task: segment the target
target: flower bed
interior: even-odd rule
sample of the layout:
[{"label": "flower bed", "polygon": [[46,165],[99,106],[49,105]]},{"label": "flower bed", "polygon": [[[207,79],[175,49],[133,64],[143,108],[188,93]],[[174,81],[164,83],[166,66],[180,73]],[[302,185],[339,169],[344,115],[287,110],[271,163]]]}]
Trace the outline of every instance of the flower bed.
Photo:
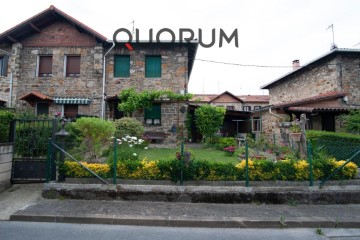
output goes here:
[{"label": "flower bed", "polygon": [[[169,180],[176,181],[180,180],[181,165],[179,160],[158,161],[145,158],[142,160],[127,160],[118,162],[117,167],[117,177],[127,179],[140,179]],[[275,162],[264,160],[254,160],[249,159],[249,177],[251,181],[276,180],[303,181],[309,179],[309,163],[305,160],[294,161],[289,159]],[[183,169],[183,180],[231,181],[240,180],[245,180],[245,159],[236,164],[198,160],[193,160],[186,164]],[[328,160],[314,161],[313,168],[314,176],[314,180],[322,180],[345,162],[332,159]],[[67,161],[65,163],[65,171],[67,177],[91,177],[91,174],[76,163]],[[357,175],[358,171],[357,165],[353,163],[349,163],[332,178],[335,179],[352,179]],[[91,164],[85,163],[87,167],[103,177],[112,177],[112,168],[107,164]]]}]

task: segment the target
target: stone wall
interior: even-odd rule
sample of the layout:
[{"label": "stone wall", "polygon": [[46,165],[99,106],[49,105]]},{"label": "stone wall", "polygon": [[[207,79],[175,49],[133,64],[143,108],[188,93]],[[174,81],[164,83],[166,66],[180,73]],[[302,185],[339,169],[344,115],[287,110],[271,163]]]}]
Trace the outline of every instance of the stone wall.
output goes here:
[{"label": "stone wall", "polygon": [[339,77],[341,80],[342,91],[346,92],[348,97],[348,104],[354,106],[360,106],[360,53],[357,54],[341,56],[340,60],[338,61],[341,61],[341,71],[339,71]]},{"label": "stone wall", "polygon": [[[146,125],[144,119],[144,115],[143,111],[138,111],[134,114],[137,120],[144,124],[145,128],[145,131],[154,132],[161,132],[167,135],[163,142],[166,143],[176,143],[176,137],[178,129],[178,126],[183,125],[185,121],[186,115],[187,104],[183,102],[161,102],[161,126],[156,125],[152,126],[153,125]],[[184,113],[180,112],[181,107],[185,109]]]},{"label": "stone wall", "polygon": [[[187,89],[188,77],[187,78],[188,72],[187,68],[188,62],[188,53],[186,47],[170,46],[163,45],[159,46],[148,46],[134,45],[134,50],[129,51],[128,49],[122,46],[116,46],[106,58],[106,87],[105,91],[108,96],[118,95],[122,89],[130,88],[134,88],[139,91],[155,89],[160,90],[171,90],[177,93],[183,90]],[[145,78],[145,55],[161,55],[162,67],[161,77],[157,78]],[[122,78],[114,77],[114,55],[130,55],[130,77],[126,78]]]},{"label": "stone wall", "polygon": [[293,101],[315,96],[325,93],[335,91],[340,91],[340,84],[338,80],[338,70],[336,65],[337,59],[331,59],[330,61],[322,62],[314,67],[301,70],[293,76],[288,77],[289,79],[275,85],[269,89],[270,102],[269,103],[270,105]]},{"label": "stone wall", "polygon": [[10,184],[11,176],[12,164],[13,148],[13,144],[11,143],[0,143],[0,192],[1,192],[9,187],[10,187],[11,183]]},{"label": "stone wall", "polygon": [[[11,60],[11,56],[9,56],[8,63],[7,73],[6,76],[0,76],[0,98],[5,100],[9,101],[10,87],[10,77],[11,69],[10,64]],[[11,46],[7,45],[0,45],[0,49],[10,53],[12,52]],[[0,56],[4,56],[6,55],[5,53],[0,51]],[[7,106],[9,106],[8,103],[7,101]]]},{"label": "stone wall", "polygon": [[[22,47],[20,54],[20,65],[15,64],[15,72],[20,72],[20,74],[16,74],[14,80],[14,92],[13,96],[15,101],[15,105],[20,111],[29,110],[34,111],[33,107],[25,101],[19,100],[20,97],[32,91],[37,91],[52,97],[75,97],[90,98],[92,101],[90,105],[79,105],[79,114],[90,115],[96,115],[100,116],[101,109],[102,83],[102,57],[103,47],[100,45],[93,47]],[[64,77],[64,59],[66,55],[81,55],[80,66],[80,77]],[[42,77],[36,76],[37,60],[39,55],[53,55],[52,76]],[[52,104],[49,109],[49,114],[52,116],[57,112],[61,111],[61,106]]]}]

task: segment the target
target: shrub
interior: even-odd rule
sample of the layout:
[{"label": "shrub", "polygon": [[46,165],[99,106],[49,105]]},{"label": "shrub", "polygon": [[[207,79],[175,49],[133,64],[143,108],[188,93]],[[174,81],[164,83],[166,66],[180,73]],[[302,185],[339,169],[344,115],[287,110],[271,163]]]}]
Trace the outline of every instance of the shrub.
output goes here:
[{"label": "shrub", "polygon": [[353,110],[355,111],[351,111],[348,115],[342,115],[342,119],[345,123],[345,130],[349,133],[360,134],[360,110]]},{"label": "shrub", "polygon": [[[64,167],[65,173],[67,177],[83,178],[84,177],[93,177],[93,175],[76,162],[66,161],[65,160]],[[106,164],[93,163],[81,162],[82,164],[97,174],[101,177],[110,177],[110,169],[108,165]]]},{"label": "shrub", "polygon": [[[150,179],[179,181],[181,174],[181,162],[175,159],[166,161],[149,160],[145,158],[141,161],[125,160],[117,163],[117,177],[127,179]],[[249,177],[251,181],[286,180],[306,181],[309,180],[309,165],[307,161],[303,160],[297,161],[289,160],[285,160],[274,162],[264,160],[256,161],[249,159]],[[216,181],[220,180],[224,181],[245,180],[245,159],[235,165],[228,163],[205,161],[194,160],[183,166],[183,180],[201,180]],[[321,163],[314,164],[314,180],[318,180],[323,176],[327,176],[322,171],[330,166],[331,172],[343,164],[345,161],[337,161],[334,159],[330,159]],[[66,162],[65,166],[67,177],[90,177],[91,175],[84,169],[77,164],[70,162]],[[357,165],[353,163],[349,163],[332,179],[350,179],[355,177],[358,172]],[[102,176],[112,176],[112,165],[102,164],[88,164],[87,166]]]},{"label": "shrub", "polygon": [[113,122],[108,121],[97,118],[90,118],[84,117],[79,119],[75,123],[75,128],[81,133],[81,137],[82,145],[88,148],[89,154],[89,159],[97,159],[101,154],[104,149],[104,146],[108,146],[108,142],[110,141],[110,137],[114,135],[115,129]]},{"label": "shrub", "polygon": [[230,137],[223,137],[225,138],[220,138],[217,143],[216,145],[216,149],[219,150],[224,150],[224,148],[231,146],[236,146],[236,140],[234,138]]},{"label": "shrub", "polygon": [[134,136],[138,138],[141,137],[144,133],[144,128],[142,124],[137,120],[134,118],[125,117],[114,121],[116,130],[115,135],[116,138],[121,138],[127,136],[125,135]]},{"label": "shrub", "polygon": [[13,119],[14,119],[14,114],[12,111],[8,110],[0,109],[0,143],[3,142],[8,142],[9,140],[9,136],[10,124]]},{"label": "shrub", "polygon": [[[320,149],[327,154],[332,156],[339,160],[343,159],[347,159],[351,157],[359,148],[360,144],[360,135],[357,135],[345,133],[340,133],[321,131],[310,130],[306,131],[306,135],[307,139],[312,143],[313,149]],[[359,165],[360,165],[360,154],[357,154],[352,161]],[[316,151],[313,152],[316,154]]]}]

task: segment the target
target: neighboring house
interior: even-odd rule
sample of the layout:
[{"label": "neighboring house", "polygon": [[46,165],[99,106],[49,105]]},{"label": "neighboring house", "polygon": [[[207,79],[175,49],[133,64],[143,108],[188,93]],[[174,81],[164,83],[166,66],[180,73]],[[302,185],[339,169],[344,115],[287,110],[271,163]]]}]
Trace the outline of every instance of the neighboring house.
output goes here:
[{"label": "neighboring house", "polygon": [[[53,6],[49,8],[6,31],[0,34],[0,98],[6,100],[7,107],[14,107],[20,111],[30,111],[37,115],[63,116],[71,119],[80,116],[93,116],[102,117],[105,111],[107,117],[114,119],[122,117],[122,113],[117,108],[118,100],[117,96],[122,89],[133,87],[139,91],[154,89],[171,90],[178,93],[187,93],[190,74],[193,66],[198,43],[132,43],[131,48],[118,44],[112,49],[113,43],[97,32]],[[174,103],[167,101],[158,101],[153,107],[142,112],[136,112],[135,116],[144,124],[147,131],[161,132],[169,136],[169,141],[173,141],[175,137],[176,126],[183,124],[185,117],[186,106],[181,103]],[[103,78],[104,54],[108,53],[105,58],[105,78]],[[103,98],[107,101],[106,108],[102,103]],[[103,80],[105,84],[103,90]]]},{"label": "neighboring house", "polygon": [[[259,127],[259,121],[252,118],[252,110],[265,107],[269,105],[269,95],[243,95],[237,96],[227,91],[220,94],[194,94],[194,95],[190,103],[190,107],[191,113],[199,106],[206,104],[209,104],[215,106],[221,106],[226,108],[226,113],[223,126],[221,132],[223,136],[235,136],[239,133],[246,133],[257,132]],[[192,140],[194,141],[200,139],[199,135],[194,127],[193,131],[193,136],[197,136]]]},{"label": "neighboring house", "polygon": [[340,114],[348,113],[350,109],[360,109],[360,50],[354,49],[334,49],[326,54],[300,67],[297,60],[293,62],[294,66],[293,71],[262,87],[262,89],[268,89],[270,98],[270,108],[262,111],[258,111],[258,115],[262,112],[262,127],[264,132],[269,135],[281,132],[277,123],[285,119],[286,116],[299,118],[301,113],[305,113],[308,120],[307,125],[308,129],[332,131],[338,131],[342,128],[341,123],[338,118]]},{"label": "neighboring house", "polygon": [[44,114],[52,116],[59,114],[72,119],[78,115],[99,115],[101,107],[101,98],[102,60],[106,38],[100,34],[51,5],[48,9],[24,21],[12,28],[0,34],[0,49],[10,52],[8,63],[9,67],[1,70],[3,77],[0,78],[0,97],[8,100],[7,106],[14,107],[19,111],[30,111],[38,115]]}]

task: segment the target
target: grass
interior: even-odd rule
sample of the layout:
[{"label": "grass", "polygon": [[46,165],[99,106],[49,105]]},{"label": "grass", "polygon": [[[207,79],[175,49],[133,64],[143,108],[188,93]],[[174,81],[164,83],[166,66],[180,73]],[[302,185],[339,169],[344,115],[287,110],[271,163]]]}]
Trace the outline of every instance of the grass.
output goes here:
[{"label": "grass", "polygon": [[[194,148],[189,150],[193,153],[193,158],[197,160],[216,161],[235,164],[239,162],[237,158],[238,154],[236,151],[233,156],[225,156],[225,152],[209,148]],[[175,149],[161,148],[150,148],[146,150],[141,150],[141,152],[139,152],[139,159],[142,159],[146,157],[150,160],[157,160],[162,161],[172,159],[176,158],[175,157],[176,152],[180,150]]]}]

